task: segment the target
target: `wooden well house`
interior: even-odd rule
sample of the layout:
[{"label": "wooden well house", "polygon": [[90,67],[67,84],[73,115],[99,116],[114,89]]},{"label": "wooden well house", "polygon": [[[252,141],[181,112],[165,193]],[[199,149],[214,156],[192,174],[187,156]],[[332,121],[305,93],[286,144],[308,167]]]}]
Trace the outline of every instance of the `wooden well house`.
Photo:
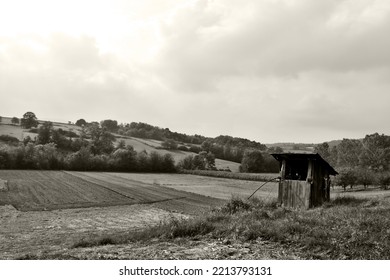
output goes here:
[{"label": "wooden well house", "polygon": [[329,201],[330,195],[330,175],[336,175],[338,174],[331,165],[318,154],[300,153],[281,153],[279,154],[272,154],[273,157],[280,162],[280,179],[278,193],[278,201],[281,206],[295,208],[302,208],[306,209],[322,205],[324,201]]}]

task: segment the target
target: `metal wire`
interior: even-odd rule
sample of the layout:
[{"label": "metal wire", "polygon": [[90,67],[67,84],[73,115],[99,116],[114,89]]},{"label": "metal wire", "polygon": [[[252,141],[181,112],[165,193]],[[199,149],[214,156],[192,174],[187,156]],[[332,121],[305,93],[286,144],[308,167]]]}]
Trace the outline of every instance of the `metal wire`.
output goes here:
[{"label": "metal wire", "polygon": [[273,178],[269,180],[264,183],[251,194],[247,199],[248,200],[260,189],[265,185],[268,183],[277,179],[280,179],[280,176]]}]

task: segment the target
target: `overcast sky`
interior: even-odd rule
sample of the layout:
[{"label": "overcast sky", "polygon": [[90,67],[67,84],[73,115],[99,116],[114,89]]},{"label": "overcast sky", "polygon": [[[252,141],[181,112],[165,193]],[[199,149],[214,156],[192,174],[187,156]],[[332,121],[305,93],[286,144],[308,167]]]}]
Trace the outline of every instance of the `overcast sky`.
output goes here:
[{"label": "overcast sky", "polygon": [[11,0],[0,0],[0,116],[20,117],[27,111],[33,111],[39,119],[74,122],[81,117],[91,122],[110,118],[124,123],[143,122],[180,132],[209,136],[228,135],[247,138],[265,143],[280,142],[298,142],[315,143],[344,138],[359,138],[374,132],[390,134],[390,0],[384,0],[274,0],[142,0]]}]

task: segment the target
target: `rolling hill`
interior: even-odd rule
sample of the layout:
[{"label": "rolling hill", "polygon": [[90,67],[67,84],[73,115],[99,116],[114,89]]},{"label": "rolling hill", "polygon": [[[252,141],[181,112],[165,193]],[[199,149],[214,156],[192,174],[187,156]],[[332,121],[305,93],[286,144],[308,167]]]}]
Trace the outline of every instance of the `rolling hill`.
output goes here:
[{"label": "rolling hill", "polygon": [[[133,146],[134,150],[138,152],[147,151],[145,152],[149,153],[153,151],[160,154],[164,154],[168,153],[172,155],[176,163],[177,163],[184,158],[190,155],[195,155],[195,153],[187,151],[175,150],[167,150],[162,148],[161,145],[162,141],[151,139],[146,139],[134,137],[127,136],[123,136],[118,134],[114,134],[116,138],[114,145],[118,145],[119,141],[123,140],[126,143],[124,144]],[[8,135],[16,138],[21,141],[28,136],[32,139],[37,138],[37,133],[30,132],[29,129],[25,129],[18,125],[13,125],[10,118],[6,117],[2,117],[0,125],[0,135]],[[239,163],[234,162],[220,159],[216,159],[216,167],[219,169],[229,169],[233,172],[239,172]],[[73,124],[67,124],[63,123],[53,122],[53,128],[56,129],[62,129],[62,130],[75,132],[77,134],[81,133],[81,128]],[[40,121],[41,124],[44,121]]]}]

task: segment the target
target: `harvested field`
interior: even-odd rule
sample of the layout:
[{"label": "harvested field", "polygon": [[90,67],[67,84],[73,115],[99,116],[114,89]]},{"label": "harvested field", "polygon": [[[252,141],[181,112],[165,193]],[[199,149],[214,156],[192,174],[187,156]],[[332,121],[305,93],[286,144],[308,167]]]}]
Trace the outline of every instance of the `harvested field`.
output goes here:
[{"label": "harvested field", "polygon": [[76,242],[96,236],[115,234],[137,230],[173,218],[184,218],[194,215],[198,215],[211,208],[223,204],[222,200],[164,187],[157,185],[124,178],[110,173],[42,171],[0,170],[0,179],[7,182],[9,189],[0,192],[0,259],[14,259],[29,254],[43,254],[54,251],[66,251]]},{"label": "harvested field", "polygon": [[[210,177],[184,174],[156,174],[134,173],[111,173],[116,176],[141,182],[148,184],[152,184],[192,193],[196,193],[201,195],[213,197],[226,200],[231,198],[233,196],[237,196],[245,198],[249,196],[259,187],[264,183],[261,182],[241,180]],[[254,196],[265,199],[273,199],[277,197],[278,187],[278,183],[274,182],[270,182],[263,186]]]},{"label": "harvested field", "polygon": [[2,193],[0,197],[0,205],[12,205],[17,209],[22,211],[63,209],[70,208],[103,207],[119,205],[146,204],[157,203],[161,206],[171,210],[178,211],[197,212],[201,208],[207,209],[210,207],[218,205],[223,202],[214,198],[206,198],[202,196],[156,185],[142,182],[128,178],[123,178],[112,173],[86,172],[39,171],[15,170],[0,170],[0,179],[8,181],[8,191]]}]

